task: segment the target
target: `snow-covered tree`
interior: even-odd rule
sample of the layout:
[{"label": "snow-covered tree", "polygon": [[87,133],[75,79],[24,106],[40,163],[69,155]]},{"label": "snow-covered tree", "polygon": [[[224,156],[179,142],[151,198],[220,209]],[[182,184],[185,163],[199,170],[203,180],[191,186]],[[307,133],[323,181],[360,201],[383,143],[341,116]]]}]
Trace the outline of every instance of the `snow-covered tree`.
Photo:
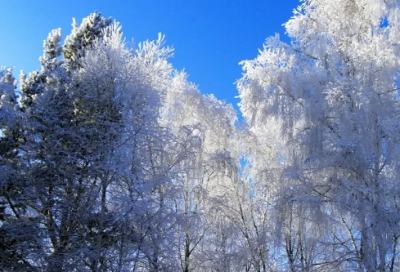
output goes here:
[{"label": "snow-covered tree", "polygon": [[101,39],[105,33],[103,30],[112,23],[112,19],[103,17],[100,12],[95,12],[86,17],[85,17],[80,25],[78,25],[74,17],[72,25],[73,28],[70,35],[67,36],[62,49],[64,58],[68,66],[67,66],[69,70],[74,69],[80,67],[80,63],[79,59],[85,55],[85,50],[91,47],[92,43],[96,40]]},{"label": "snow-covered tree", "polygon": [[244,75],[238,83],[241,100],[240,107],[254,141],[246,143],[249,165],[249,177],[256,185],[270,187],[268,198],[279,205],[277,220],[282,226],[283,243],[286,248],[288,265],[292,271],[330,270],[391,271],[398,269],[397,251],[399,231],[398,187],[399,129],[397,120],[399,115],[398,92],[399,64],[399,1],[339,0],[305,0],[295,12],[293,18],[284,25],[292,43],[283,43],[278,36],[269,38],[255,60],[242,62]]},{"label": "snow-covered tree", "polygon": [[167,153],[173,155],[170,159],[171,172],[176,186],[179,192],[174,198],[174,204],[178,220],[176,230],[176,245],[179,251],[179,263],[183,272],[192,271],[202,271],[201,269],[210,265],[210,259],[206,256],[211,248],[210,240],[215,222],[212,215],[215,211],[216,199],[224,193],[228,185],[235,177],[237,171],[236,156],[234,141],[234,123],[237,118],[232,107],[223,102],[219,101],[212,95],[207,96],[200,93],[196,86],[188,81],[185,73],[176,73],[171,81],[162,109],[161,124],[167,128],[172,134],[173,138],[166,150]]},{"label": "snow-covered tree", "polygon": [[21,153],[19,147],[21,140],[21,134],[22,116],[15,92],[16,82],[13,76],[11,69],[2,69],[0,72],[0,238],[0,269],[6,271],[15,271],[19,270],[32,271],[33,269],[30,262],[36,257],[35,253],[35,249],[40,244],[37,230],[31,219],[26,212],[27,205],[25,184],[21,174],[23,166],[20,157]]},{"label": "snow-covered tree", "polygon": [[[14,93],[14,82],[9,71],[2,72],[1,143],[5,151],[1,154],[3,174],[12,177],[2,183],[1,201],[2,218],[7,218],[8,222],[2,223],[2,231],[9,239],[2,241],[8,256],[2,256],[2,261],[13,255],[5,269],[21,268],[54,271],[66,270],[105,271],[139,267],[153,271],[175,271],[168,258],[175,251],[167,250],[165,234],[174,220],[169,218],[171,207],[163,204],[169,189],[169,172],[160,159],[163,144],[168,141],[168,133],[157,124],[162,98],[171,67],[166,60],[171,50],[163,46],[163,36],[154,42],[146,42],[136,51],[131,50],[125,45],[119,24],[101,25],[101,30],[96,27],[95,36],[90,35],[90,42],[75,48],[73,61],[79,62],[78,66],[70,65],[71,59],[61,57],[61,30],[53,30],[44,42],[44,55],[40,58],[42,70],[21,77],[21,112]],[[5,145],[19,114],[23,115],[23,122],[18,129],[18,145]],[[13,164],[19,167],[12,173],[7,152],[15,152]],[[95,13],[86,20],[102,21]],[[82,37],[77,29],[75,38],[66,39],[79,41]],[[70,49],[71,42],[66,42],[65,48]]]}]

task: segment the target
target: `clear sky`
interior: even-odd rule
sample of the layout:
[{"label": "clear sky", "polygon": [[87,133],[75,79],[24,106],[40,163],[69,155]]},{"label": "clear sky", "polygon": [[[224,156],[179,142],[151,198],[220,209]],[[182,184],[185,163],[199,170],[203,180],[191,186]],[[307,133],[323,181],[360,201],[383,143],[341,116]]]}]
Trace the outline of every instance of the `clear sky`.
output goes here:
[{"label": "clear sky", "polygon": [[39,57],[42,53],[42,44],[49,31],[55,28],[62,28],[63,38],[70,33],[73,16],[80,23],[82,18],[97,10],[104,16],[113,18],[122,24],[122,30],[128,42],[133,39],[136,43],[149,39],[156,39],[159,32],[166,35],[167,45],[175,47],[174,57],[171,61],[176,69],[184,69],[189,75],[189,79],[198,85],[202,93],[214,93],[218,99],[222,99],[237,106],[238,100],[233,98],[238,94],[233,82],[241,77],[241,69],[238,63],[242,60],[255,58],[265,39],[277,33],[284,37],[283,25],[292,15],[293,9],[299,4],[299,0],[113,0],[0,0],[0,66],[14,67],[14,75],[17,79],[22,68],[26,73],[39,68]]}]

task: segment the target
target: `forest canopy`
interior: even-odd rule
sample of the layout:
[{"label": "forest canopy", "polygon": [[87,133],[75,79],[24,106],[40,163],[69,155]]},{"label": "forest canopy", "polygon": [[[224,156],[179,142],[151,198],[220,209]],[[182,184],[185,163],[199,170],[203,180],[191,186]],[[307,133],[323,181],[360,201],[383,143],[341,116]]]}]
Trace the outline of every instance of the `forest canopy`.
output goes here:
[{"label": "forest canopy", "polygon": [[203,95],[183,71],[176,70],[168,59],[174,55],[161,33],[155,41],[145,41],[133,47],[125,42],[120,24],[95,12],[78,23],[74,21],[72,32],[63,39],[60,29],[52,30],[44,41],[39,70],[21,74],[17,82],[11,69],[0,69],[0,271],[125,271],[274,272],[399,271],[400,203],[400,109],[399,105],[400,47],[400,0],[303,0],[285,27],[290,42],[283,42],[278,35],[268,38],[256,59],[240,62],[244,74],[236,83],[239,94],[240,121],[233,106],[210,95]]}]

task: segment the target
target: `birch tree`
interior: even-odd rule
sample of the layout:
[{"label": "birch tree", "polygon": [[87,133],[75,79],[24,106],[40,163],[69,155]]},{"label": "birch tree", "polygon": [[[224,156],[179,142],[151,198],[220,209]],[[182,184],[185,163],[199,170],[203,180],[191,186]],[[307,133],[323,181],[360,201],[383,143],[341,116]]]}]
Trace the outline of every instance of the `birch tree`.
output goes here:
[{"label": "birch tree", "polygon": [[[398,75],[399,1],[351,1],[307,0],[302,3],[285,26],[291,40],[290,44],[282,42],[278,35],[268,38],[258,57],[254,60],[242,62],[244,76],[238,83],[241,100],[240,107],[250,132],[260,145],[249,143],[250,178],[256,183],[269,184],[273,189],[270,197],[284,208],[278,210],[285,229],[287,258],[291,271],[308,271],[315,269],[374,271],[395,271],[397,266],[398,222],[399,213],[397,195],[398,155]],[[314,243],[317,249],[328,242],[332,253],[328,256],[309,252],[307,256],[313,256],[306,266],[301,257],[298,262],[292,258],[294,250],[305,250],[304,245]],[[271,178],[265,174],[275,172],[279,179]],[[303,246],[293,249],[294,242]],[[294,233],[307,233],[304,238]]]}]

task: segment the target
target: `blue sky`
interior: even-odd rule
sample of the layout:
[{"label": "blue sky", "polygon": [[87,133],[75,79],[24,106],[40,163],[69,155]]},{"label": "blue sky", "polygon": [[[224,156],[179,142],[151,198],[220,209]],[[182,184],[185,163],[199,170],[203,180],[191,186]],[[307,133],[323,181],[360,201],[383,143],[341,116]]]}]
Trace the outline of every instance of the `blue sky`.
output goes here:
[{"label": "blue sky", "polygon": [[149,39],[156,39],[159,32],[166,35],[167,45],[175,47],[174,57],[171,61],[176,69],[184,69],[189,75],[189,79],[198,85],[202,93],[213,93],[219,98],[235,105],[239,102],[234,97],[238,94],[233,82],[241,77],[241,69],[238,63],[242,60],[255,58],[265,39],[277,33],[284,35],[283,25],[292,15],[293,9],[299,4],[299,0],[122,0],[51,0],[14,0],[10,1],[1,1],[0,16],[0,66],[14,67],[14,74],[17,79],[22,68],[26,73],[39,68],[39,57],[42,53],[42,44],[49,31],[55,28],[62,28],[63,37],[69,34],[73,16],[79,24],[82,18],[97,10],[107,17],[112,17],[121,23],[124,34],[128,42],[133,39],[135,43]]}]

